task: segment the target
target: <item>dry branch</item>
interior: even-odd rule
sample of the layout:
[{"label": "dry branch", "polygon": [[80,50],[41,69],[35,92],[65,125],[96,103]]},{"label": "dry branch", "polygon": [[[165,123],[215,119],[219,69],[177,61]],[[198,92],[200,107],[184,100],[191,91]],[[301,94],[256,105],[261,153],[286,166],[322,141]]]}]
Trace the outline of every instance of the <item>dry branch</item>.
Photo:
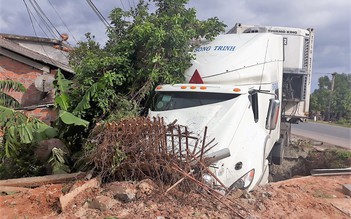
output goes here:
[{"label": "dry branch", "polygon": [[65,174],[50,175],[44,176],[34,177],[20,178],[16,179],[0,180],[0,187],[4,186],[23,187],[35,187],[47,184],[63,183],[75,180],[84,178],[86,174],[83,172],[77,172],[79,173]]}]

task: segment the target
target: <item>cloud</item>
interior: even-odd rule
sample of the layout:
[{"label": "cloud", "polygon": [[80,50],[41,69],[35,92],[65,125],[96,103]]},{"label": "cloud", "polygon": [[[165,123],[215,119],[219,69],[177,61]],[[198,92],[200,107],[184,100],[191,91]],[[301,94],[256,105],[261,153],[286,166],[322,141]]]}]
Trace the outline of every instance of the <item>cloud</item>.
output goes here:
[{"label": "cloud", "polygon": [[8,22],[2,18],[0,16],[0,32],[2,28],[8,28]]}]

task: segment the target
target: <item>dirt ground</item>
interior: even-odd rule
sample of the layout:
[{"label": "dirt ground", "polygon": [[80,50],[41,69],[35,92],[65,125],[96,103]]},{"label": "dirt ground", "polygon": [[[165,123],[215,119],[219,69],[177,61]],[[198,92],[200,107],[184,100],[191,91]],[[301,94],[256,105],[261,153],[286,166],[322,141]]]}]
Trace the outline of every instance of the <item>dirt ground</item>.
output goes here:
[{"label": "dirt ground", "polygon": [[229,196],[225,203],[229,205],[231,209],[216,201],[209,201],[209,197],[204,197],[197,193],[186,194],[175,191],[164,195],[156,188],[152,194],[138,198],[130,203],[124,203],[117,200],[110,209],[94,209],[85,204],[100,195],[110,196],[104,188],[88,189],[78,195],[65,211],[61,212],[59,204],[59,199],[65,189],[66,184],[47,185],[32,189],[28,191],[9,195],[0,195],[0,206],[1,218],[123,218],[241,218],[334,218],[351,218],[351,198],[342,192],[342,185],[351,183],[350,176],[308,176],[269,184],[258,188],[252,192],[243,195],[239,198]]},{"label": "dirt ground", "polygon": [[[203,192],[194,192],[186,193],[180,192],[176,188],[165,194],[165,189],[156,186],[149,182],[150,189],[141,193],[136,192],[137,196],[127,203],[115,197],[111,186],[106,185],[85,189],[70,202],[63,211],[59,198],[85,183],[87,181],[75,181],[64,184],[55,184],[45,185],[22,192],[12,193],[4,193],[0,195],[0,218],[6,219],[21,218],[107,218],[111,219],[134,218],[154,218],[158,219],[175,218],[201,218],[205,219],[220,218],[304,218],[328,218],[332,219],[345,218],[351,218],[351,198],[343,192],[343,185],[351,183],[351,175],[340,175],[336,176],[305,176],[272,183],[258,187],[250,193],[238,193],[232,194],[225,198],[218,198]],[[135,183],[122,182],[128,186],[135,188]],[[300,160],[300,155],[294,158],[295,166]],[[287,159],[293,159],[292,154],[287,153]],[[303,154],[307,150],[297,149]]]}]

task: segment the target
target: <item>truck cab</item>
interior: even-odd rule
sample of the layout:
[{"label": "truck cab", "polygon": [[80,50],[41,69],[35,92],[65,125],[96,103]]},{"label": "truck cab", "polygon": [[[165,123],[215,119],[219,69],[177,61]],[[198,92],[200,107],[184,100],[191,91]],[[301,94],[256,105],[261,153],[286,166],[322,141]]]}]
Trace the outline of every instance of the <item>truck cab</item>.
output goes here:
[{"label": "truck cab", "polygon": [[269,165],[272,161],[272,151],[275,157],[281,156],[281,150],[275,149],[277,144],[282,141],[281,136],[282,105],[283,99],[284,39],[283,35],[265,32],[236,33],[230,32],[217,37],[212,41],[203,43],[193,51],[194,59],[191,67],[185,71],[186,82],[182,84],[167,84],[157,86],[153,106],[149,113],[149,117],[162,117],[166,123],[171,123],[176,120],[178,124],[186,126],[201,139],[204,134],[215,139],[217,145],[207,152],[209,156],[226,150],[227,156],[211,164],[210,168],[213,174],[222,182],[220,186],[210,175],[203,178],[214,187],[228,191],[232,189],[239,189],[252,190],[256,185],[268,183]]}]

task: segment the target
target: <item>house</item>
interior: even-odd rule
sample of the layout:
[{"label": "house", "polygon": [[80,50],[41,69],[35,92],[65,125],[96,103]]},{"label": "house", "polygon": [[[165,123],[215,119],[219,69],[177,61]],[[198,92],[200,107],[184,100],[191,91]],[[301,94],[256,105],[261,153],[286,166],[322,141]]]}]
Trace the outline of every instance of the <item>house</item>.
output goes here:
[{"label": "house", "polygon": [[22,83],[27,89],[25,93],[15,92],[8,92],[11,96],[18,100],[22,107],[18,110],[22,110],[27,114],[33,116],[49,123],[55,120],[56,114],[53,109],[54,96],[53,81],[58,69],[68,78],[74,75],[73,70],[69,67],[68,60],[68,52],[71,48],[65,41],[67,36],[62,37],[63,40],[59,40],[47,38],[6,34],[0,34],[0,80],[12,80]]}]

